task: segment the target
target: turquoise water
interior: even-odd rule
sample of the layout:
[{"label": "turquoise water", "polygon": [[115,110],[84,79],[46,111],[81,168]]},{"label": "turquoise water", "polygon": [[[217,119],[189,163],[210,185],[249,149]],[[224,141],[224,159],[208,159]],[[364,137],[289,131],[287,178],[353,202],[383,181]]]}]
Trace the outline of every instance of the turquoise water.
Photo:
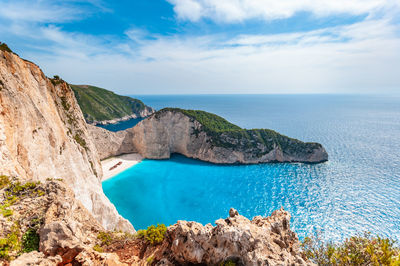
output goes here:
[{"label": "turquoise water", "polygon": [[307,141],[316,141],[322,143],[329,153],[329,162],[315,165],[299,164],[272,164],[237,166],[218,166],[174,155],[170,160],[146,160],[111,179],[103,182],[103,189],[122,215],[131,221],[137,230],[149,225],[158,223],[173,224],[179,219],[193,220],[206,224],[227,216],[230,207],[234,207],[242,214],[250,218],[257,215],[268,215],[274,210],[283,206],[292,213],[292,226],[301,238],[318,230],[326,240],[339,240],[357,232],[369,231],[400,240],[400,98],[392,96],[321,95],[242,95],[214,96],[138,96],[147,104],[157,109],[168,106],[205,110],[219,114],[234,123],[247,128],[271,128],[287,135]]}]

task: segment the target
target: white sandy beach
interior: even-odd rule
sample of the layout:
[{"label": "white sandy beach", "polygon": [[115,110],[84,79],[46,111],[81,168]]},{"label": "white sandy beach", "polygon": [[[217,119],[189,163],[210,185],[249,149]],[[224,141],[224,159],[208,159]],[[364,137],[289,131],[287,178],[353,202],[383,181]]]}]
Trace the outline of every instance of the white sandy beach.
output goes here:
[{"label": "white sandy beach", "polygon": [[103,176],[102,181],[103,181],[112,177],[123,171],[140,162],[143,158],[140,154],[134,153],[130,154],[126,154],[118,156],[105,159],[105,160],[101,161],[103,172]]}]

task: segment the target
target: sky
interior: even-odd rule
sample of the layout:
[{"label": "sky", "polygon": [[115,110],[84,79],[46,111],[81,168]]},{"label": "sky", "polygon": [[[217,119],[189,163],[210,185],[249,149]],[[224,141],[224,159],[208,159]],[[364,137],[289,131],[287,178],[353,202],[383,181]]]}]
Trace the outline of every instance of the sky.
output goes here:
[{"label": "sky", "polygon": [[109,89],[121,94],[241,94],[342,93],[400,93],[400,0],[126,0],[114,1],[92,0],[0,0],[0,41],[5,42],[20,56],[38,64],[47,76],[58,75],[71,84],[89,84]]}]

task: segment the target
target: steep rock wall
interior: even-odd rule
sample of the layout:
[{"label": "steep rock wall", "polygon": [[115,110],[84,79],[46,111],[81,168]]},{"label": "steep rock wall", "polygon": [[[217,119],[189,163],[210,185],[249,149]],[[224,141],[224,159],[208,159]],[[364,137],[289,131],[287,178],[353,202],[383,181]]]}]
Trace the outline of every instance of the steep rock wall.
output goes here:
[{"label": "steep rock wall", "polygon": [[102,192],[101,181],[102,172],[96,148],[92,142],[83,116],[72,91],[66,83],[60,80],[51,80],[46,77],[37,65],[22,59],[12,53],[0,51],[0,174],[43,181],[49,178],[63,178],[72,189],[76,196],[101,224],[108,229],[117,229],[133,231],[132,225],[118,214],[115,208]]}]

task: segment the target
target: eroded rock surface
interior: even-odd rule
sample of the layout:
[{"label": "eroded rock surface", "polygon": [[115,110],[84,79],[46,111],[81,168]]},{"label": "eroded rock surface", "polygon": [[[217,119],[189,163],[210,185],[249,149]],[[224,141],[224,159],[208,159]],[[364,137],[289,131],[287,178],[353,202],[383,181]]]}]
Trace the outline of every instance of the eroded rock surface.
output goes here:
[{"label": "eroded rock surface", "polygon": [[290,214],[282,209],[273,212],[271,216],[266,218],[258,216],[250,220],[240,215],[236,211],[232,209],[230,215],[227,219],[220,219],[215,222],[216,226],[209,224],[204,226],[196,222],[178,221],[178,223],[169,227],[166,238],[162,245],[156,253],[155,258],[160,261],[167,259],[169,263],[185,265],[192,264],[220,265],[220,263],[229,262],[233,262],[237,265],[312,265],[303,258],[299,248],[299,242],[296,234],[290,230]]},{"label": "eroded rock surface", "polygon": [[[105,231],[102,226],[81,203],[75,196],[73,192],[63,181],[53,180],[48,180],[44,183],[33,183],[32,188],[20,191],[8,208],[12,210],[12,214],[6,219],[0,217],[0,238],[5,238],[12,230],[18,236],[23,234],[29,230],[34,230],[39,235],[39,250],[24,254],[11,262],[11,265],[64,265],[69,263],[83,265],[97,265],[112,260],[116,263],[120,263],[118,257],[114,255],[104,254],[99,254],[93,250],[93,246],[98,243],[98,233]],[[13,188],[6,188],[0,191],[0,198],[2,204],[10,197],[6,192]],[[9,256],[18,256],[17,251],[10,250]]]},{"label": "eroded rock surface", "polygon": [[49,178],[61,178],[65,180],[82,203],[106,229],[117,229],[133,231],[132,225],[118,214],[115,208],[106,197],[102,191],[101,182],[102,171],[98,154],[95,146],[92,142],[82,113],[68,84],[60,80],[51,80],[46,77],[37,65],[22,59],[15,54],[0,50],[0,174],[19,177],[26,180],[30,179],[43,181]]}]

